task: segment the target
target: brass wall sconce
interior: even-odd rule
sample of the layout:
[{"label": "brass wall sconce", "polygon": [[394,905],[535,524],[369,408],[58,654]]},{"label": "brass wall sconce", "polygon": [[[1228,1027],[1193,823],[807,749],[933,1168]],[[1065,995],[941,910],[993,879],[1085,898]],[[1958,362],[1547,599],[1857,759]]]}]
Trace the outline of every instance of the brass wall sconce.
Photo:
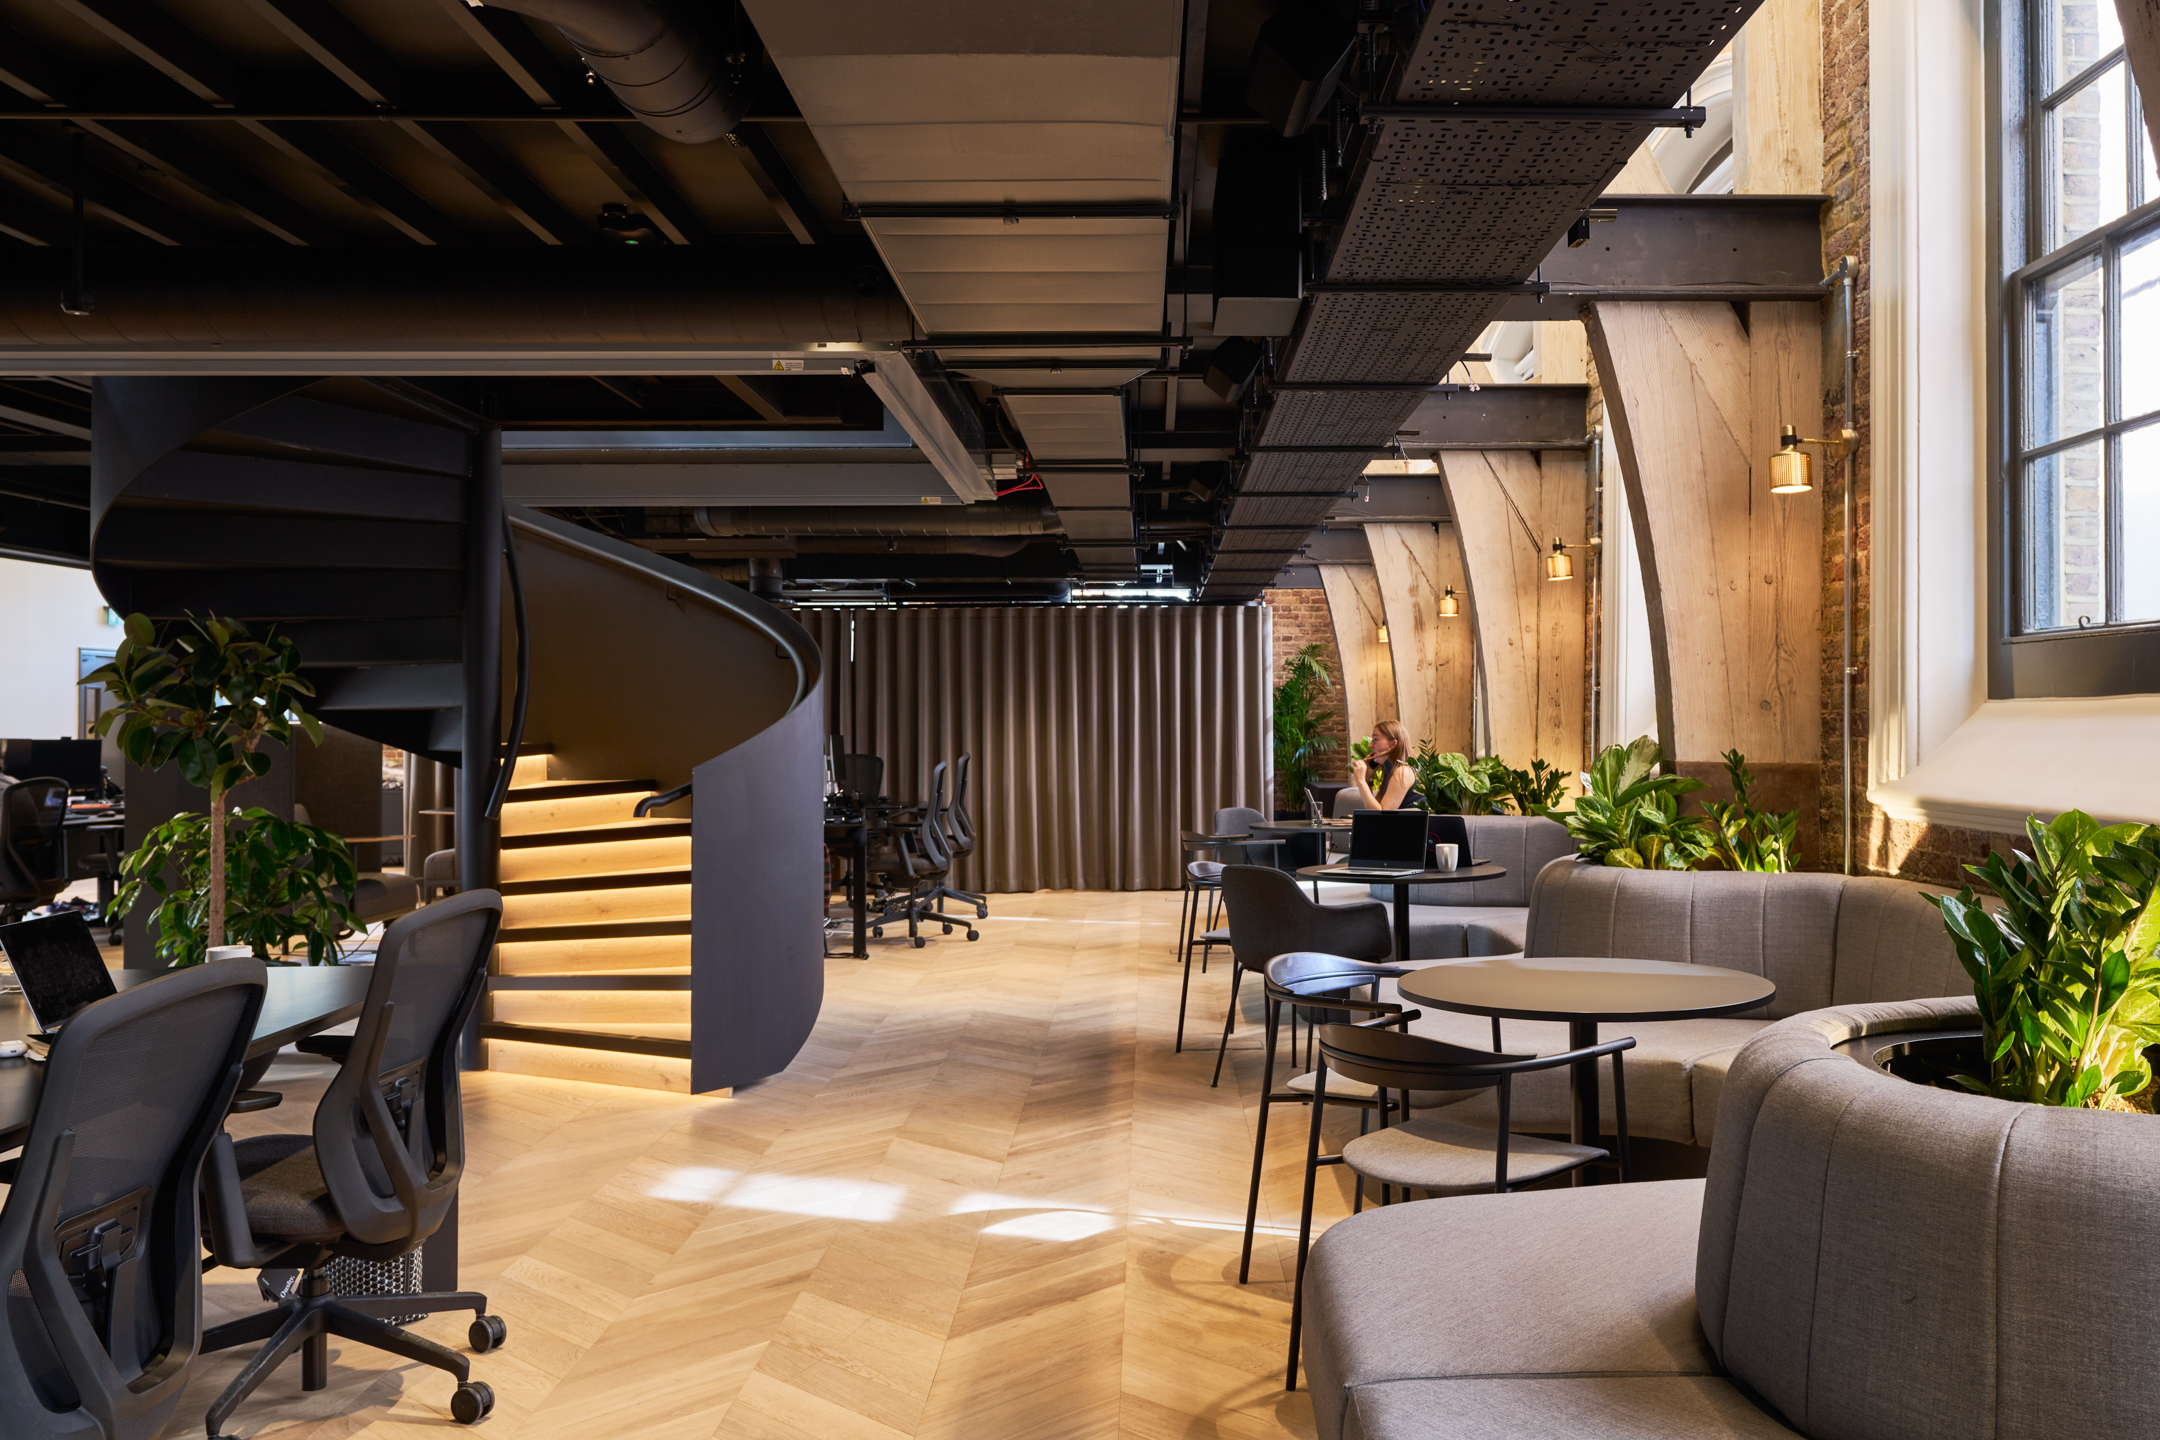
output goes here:
[{"label": "brass wall sconce", "polygon": [[1595,537],[1580,544],[1568,545],[1560,537],[1555,536],[1545,560],[1547,582],[1567,581],[1574,578],[1572,558],[1566,552],[1572,549],[1595,549],[1601,545],[1601,538]]},{"label": "brass wall sconce", "polygon": [[1461,607],[1455,588],[1451,585],[1446,587],[1438,605],[1438,615],[1442,618],[1455,618],[1459,616]]},{"label": "brass wall sconce", "polygon": [[1769,459],[1772,494],[1799,494],[1813,490],[1812,459],[1801,446],[1823,446],[1827,459],[1843,460],[1857,433],[1850,428],[1842,429],[1837,438],[1827,439],[1801,438],[1790,424],[1782,426],[1780,448]]}]

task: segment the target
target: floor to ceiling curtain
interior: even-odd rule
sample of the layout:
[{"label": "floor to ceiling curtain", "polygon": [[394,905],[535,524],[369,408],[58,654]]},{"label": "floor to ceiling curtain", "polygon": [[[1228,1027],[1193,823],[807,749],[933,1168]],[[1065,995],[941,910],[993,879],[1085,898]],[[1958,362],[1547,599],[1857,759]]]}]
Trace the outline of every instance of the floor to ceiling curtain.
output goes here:
[{"label": "floor to ceiling curtain", "polygon": [[1269,782],[1269,618],[1264,606],[1084,606],[809,610],[798,614],[825,650],[829,735],[840,736],[848,750],[885,759],[885,794],[899,800],[928,800],[932,766],[971,752],[978,849],[959,871],[963,888],[1006,893],[1039,889],[1164,889],[1177,885],[1181,828],[1207,828],[1218,807],[1263,804]]}]

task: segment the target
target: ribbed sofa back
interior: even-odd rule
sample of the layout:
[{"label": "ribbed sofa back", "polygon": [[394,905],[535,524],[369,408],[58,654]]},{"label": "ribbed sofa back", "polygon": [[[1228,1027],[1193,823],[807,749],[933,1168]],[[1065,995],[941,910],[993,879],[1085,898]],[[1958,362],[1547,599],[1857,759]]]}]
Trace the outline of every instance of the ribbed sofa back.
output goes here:
[{"label": "ribbed sofa back", "polygon": [[2147,1240],[2160,1223],[2160,1121],[2151,1116],[2036,1107],[1908,1083],[1831,1048],[1858,1033],[1958,1027],[1977,1022],[1970,1000],[1935,1000],[1823,1010],[1771,1026],[1739,1051],[1723,1089],[1699,1238],[1696,1299],[1706,1339],[1728,1371],[1805,1435],[1824,1440],[2038,1440],[2042,1437],[2153,1435],[2160,1412],[2160,1373],[2150,1361],[2160,1334],[2160,1267]]}]

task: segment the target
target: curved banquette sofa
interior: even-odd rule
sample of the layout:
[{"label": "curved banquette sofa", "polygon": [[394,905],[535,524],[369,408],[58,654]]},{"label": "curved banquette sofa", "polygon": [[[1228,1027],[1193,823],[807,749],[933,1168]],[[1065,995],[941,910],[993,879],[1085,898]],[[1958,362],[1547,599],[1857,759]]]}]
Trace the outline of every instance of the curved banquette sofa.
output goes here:
[{"label": "curved banquette sofa", "polygon": [[[1530,885],[1522,951],[1533,956],[1616,956],[1712,965],[1762,975],[1777,984],[1777,995],[1762,1010],[1745,1015],[1605,1027],[1602,1039],[1629,1033],[1639,1042],[1626,1058],[1630,1131],[1635,1135],[1707,1147],[1714,1136],[1721,1089],[1740,1046],[1778,1019],[1827,1007],[1905,1000],[1969,991],[1969,983],[1925,887],[1901,880],[1822,874],[1635,871],[1562,859],[1541,866]],[[1567,1130],[1567,1074],[1557,1070],[1519,1077],[1513,1089],[1511,1129],[1529,1133]],[[1412,1031],[1470,1047],[1491,1048],[1491,1020],[1425,1009]],[[1556,1053],[1567,1048],[1565,1024],[1511,1020],[1502,1022],[1502,1047],[1513,1053]],[[1480,1092],[1448,1110],[1450,1117],[1476,1124],[1493,1116],[1492,1092]],[[1612,1124],[1610,1086],[1604,1091],[1607,1125]]]},{"label": "curved banquette sofa", "polygon": [[1975,1025],[1970,998],[1827,1007],[1779,1020],[1743,1045],[1724,1076],[1708,1178],[1437,1199],[1389,1206],[1340,1221],[1316,1242],[1307,1273],[1305,1367],[1321,1440],[1496,1440],[1527,1436],[1651,1440],[1809,1436],[1824,1440],[2032,1440],[2160,1434],[2159,1266],[2148,1240],[2160,1223],[2160,1120],[2144,1115],[2035,1107],[1907,1083],[1836,1047],[1862,1036]]}]

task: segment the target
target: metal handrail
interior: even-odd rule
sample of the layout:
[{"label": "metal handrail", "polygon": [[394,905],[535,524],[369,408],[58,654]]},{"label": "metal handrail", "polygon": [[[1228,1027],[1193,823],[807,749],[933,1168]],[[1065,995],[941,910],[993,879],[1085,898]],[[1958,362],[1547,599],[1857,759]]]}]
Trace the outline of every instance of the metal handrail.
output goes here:
[{"label": "metal handrail", "polygon": [[687,782],[671,790],[650,795],[638,802],[633,811],[634,818],[642,819],[648,817],[650,811],[676,802],[692,793],[694,781]]}]

